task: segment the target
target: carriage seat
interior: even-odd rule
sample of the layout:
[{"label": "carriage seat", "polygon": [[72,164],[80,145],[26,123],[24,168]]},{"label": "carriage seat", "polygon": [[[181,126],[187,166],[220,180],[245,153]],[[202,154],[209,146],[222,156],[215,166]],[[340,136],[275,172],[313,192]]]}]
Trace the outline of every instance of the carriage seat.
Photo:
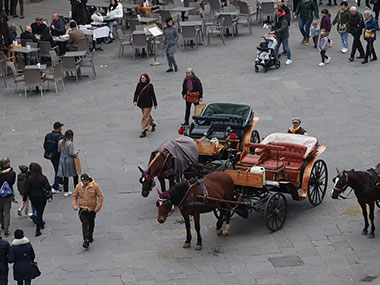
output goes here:
[{"label": "carriage seat", "polygon": [[251,154],[245,151],[243,151],[239,160],[238,165],[245,166],[261,166],[267,169],[277,169],[281,168],[285,166],[284,162],[280,160],[277,160],[277,156],[272,157],[268,151],[263,152],[259,155]]},{"label": "carriage seat", "polygon": [[[281,146],[285,148],[284,150],[280,150],[279,152],[279,156],[281,160],[285,163],[285,168],[288,169],[297,170],[301,170],[305,160],[304,157],[307,150],[306,146],[291,143],[279,142],[272,142],[271,145]],[[277,156],[276,152],[273,152],[273,155]]]}]

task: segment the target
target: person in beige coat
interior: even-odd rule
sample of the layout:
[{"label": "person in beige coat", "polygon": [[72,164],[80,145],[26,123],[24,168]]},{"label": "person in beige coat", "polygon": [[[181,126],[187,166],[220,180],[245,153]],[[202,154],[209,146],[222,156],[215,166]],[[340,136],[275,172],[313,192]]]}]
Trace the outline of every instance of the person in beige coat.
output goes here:
[{"label": "person in beige coat", "polygon": [[71,30],[69,33],[69,50],[72,51],[77,51],[79,46],[79,40],[85,37],[85,36],[82,30],[79,29],[75,21],[72,20],[69,25],[69,27]]},{"label": "person in beige coat", "polygon": [[82,223],[83,239],[84,240],[83,245],[84,248],[88,248],[89,244],[93,242],[93,235],[95,223],[95,218],[96,214],[101,208],[104,200],[104,196],[102,190],[92,177],[91,177],[85,173],[81,175],[81,183],[78,183],[75,189],[74,193],[72,197],[72,206],[74,211],[78,211],[78,205],[79,207],[79,218]]}]

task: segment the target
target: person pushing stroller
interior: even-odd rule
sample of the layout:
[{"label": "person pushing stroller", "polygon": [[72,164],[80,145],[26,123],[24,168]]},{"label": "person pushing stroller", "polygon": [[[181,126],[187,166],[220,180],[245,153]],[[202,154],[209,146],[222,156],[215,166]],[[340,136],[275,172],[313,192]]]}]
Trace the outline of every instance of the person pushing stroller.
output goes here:
[{"label": "person pushing stroller", "polygon": [[284,48],[287,54],[287,59],[285,63],[287,65],[291,64],[292,63],[291,56],[291,52],[289,46],[288,40],[289,36],[289,24],[290,24],[285,12],[282,8],[278,7],[275,11],[277,19],[276,23],[273,27],[269,27],[273,30],[270,33],[275,35],[277,40],[277,44],[275,49],[275,53],[276,61],[278,58],[280,45],[283,44],[283,48]]}]

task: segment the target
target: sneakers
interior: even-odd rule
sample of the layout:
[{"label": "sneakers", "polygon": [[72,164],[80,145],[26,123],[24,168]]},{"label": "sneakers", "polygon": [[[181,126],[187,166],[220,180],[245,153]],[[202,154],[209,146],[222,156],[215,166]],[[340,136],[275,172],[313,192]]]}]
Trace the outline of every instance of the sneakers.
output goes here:
[{"label": "sneakers", "polygon": [[328,57],[325,62],[326,62],[326,64],[330,62],[331,58],[332,57]]},{"label": "sneakers", "polygon": [[22,209],[23,211],[22,207],[20,207],[17,212],[18,216],[22,216]]},{"label": "sneakers", "polygon": [[321,62],[318,64],[318,65],[322,67],[325,66],[325,63]]},{"label": "sneakers", "polygon": [[342,48],[341,51],[343,53],[347,53],[348,49],[346,48]]},{"label": "sneakers", "polygon": [[69,195],[72,195],[72,192],[70,191],[66,192],[64,194],[65,197],[71,196]]},{"label": "sneakers", "polygon": [[87,249],[89,247],[90,241],[89,240],[85,240],[83,243],[83,247]]},{"label": "sneakers", "polygon": [[52,189],[52,194],[56,194],[61,192],[60,191],[53,188]]},{"label": "sneakers", "polygon": [[292,60],[288,59],[285,61],[286,66],[287,65],[288,65],[292,63]]}]

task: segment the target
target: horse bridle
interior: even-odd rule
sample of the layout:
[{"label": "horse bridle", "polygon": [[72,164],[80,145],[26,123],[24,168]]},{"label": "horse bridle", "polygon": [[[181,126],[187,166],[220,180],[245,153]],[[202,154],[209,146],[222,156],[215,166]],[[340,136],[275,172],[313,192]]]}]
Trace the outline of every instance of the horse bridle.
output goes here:
[{"label": "horse bridle", "polygon": [[[142,185],[144,183],[144,179],[148,181],[149,182],[151,182],[152,186],[151,185],[152,189],[155,185],[154,177],[151,175],[149,171],[150,165],[148,167],[148,171],[144,173],[143,174],[141,178],[140,177],[139,181]],[[171,153],[167,151],[166,155],[163,151],[160,150],[158,153],[163,156],[165,157],[164,161],[162,165],[158,174],[156,175],[158,176],[160,175],[167,161],[171,154]]]},{"label": "horse bridle", "polygon": [[[340,189],[334,186],[333,189],[334,190],[339,191],[340,195],[341,194],[347,189],[348,185],[348,175],[346,171],[343,171],[344,175],[345,173],[346,182],[344,186]],[[338,177],[341,175],[339,174],[337,177]]]}]

